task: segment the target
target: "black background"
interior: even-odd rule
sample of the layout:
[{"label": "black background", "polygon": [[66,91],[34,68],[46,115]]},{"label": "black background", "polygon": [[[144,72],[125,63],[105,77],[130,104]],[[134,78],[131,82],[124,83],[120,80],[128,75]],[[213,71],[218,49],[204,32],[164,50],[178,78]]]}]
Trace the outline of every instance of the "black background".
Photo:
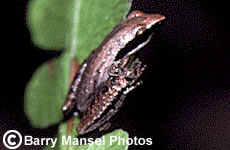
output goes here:
[{"label": "black background", "polygon": [[[176,1],[172,0],[134,0],[132,10],[138,9],[148,13],[160,13],[166,16],[166,20],[160,32],[155,35],[149,45],[140,54],[141,60],[149,66],[142,77],[144,84],[126,97],[125,104],[120,111],[112,120],[112,125],[110,131],[117,128],[121,128],[129,132],[131,138],[135,136],[144,138],[151,137],[153,140],[153,146],[131,146],[130,149],[197,149],[201,150],[212,149],[230,149],[230,57],[229,10],[227,2],[205,0],[201,1],[197,0],[185,1],[180,0]],[[1,21],[2,26],[1,71],[1,92],[0,97],[1,103],[0,107],[1,111],[0,118],[0,132],[2,136],[7,130],[12,129],[17,130],[24,135],[31,135],[34,137],[52,137],[57,131],[57,125],[46,129],[36,129],[31,126],[24,113],[23,102],[23,98],[25,87],[35,69],[45,61],[49,60],[50,58],[59,56],[62,53],[56,52],[49,52],[41,50],[32,44],[25,20],[26,0],[16,0],[14,3],[2,5],[7,9],[3,10]],[[25,146],[20,149],[41,149],[37,146]],[[2,142],[0,149],[4,149]]]}]

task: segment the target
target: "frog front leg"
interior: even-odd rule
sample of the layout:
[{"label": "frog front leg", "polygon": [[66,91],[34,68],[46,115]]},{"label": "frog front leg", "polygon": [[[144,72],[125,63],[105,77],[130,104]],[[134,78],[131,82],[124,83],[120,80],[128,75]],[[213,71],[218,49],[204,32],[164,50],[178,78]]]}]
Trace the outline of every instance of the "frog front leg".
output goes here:
[{"label": "frog front leg", "polygon": [[[141,61],[137,58],[137,60],[136,58],[133,64],[133,68],[129,68],[129,72],[127,72],[127,78],[131,77],[130,80],[131,78],[130,86],[132,86],[138,81],[140,77],[143,73],[146,67],[146,65],[143,65]],[[138,82],[141,82],[137,84],[139,84],[142,82],[140,81]],[[130,73],[131,72],[133,73]]]},{"label": "frog front leg", "polygon": [[[119,79],[119,86],[117,87],[123,88],[123,94],[125,95],[134,89],[142,83],[142,81],[140,81],[140,77],[145,69],[146,67],[146,65],[142,65],[142,63],[138,58],[134,60],[133,64],[130,64],[129,67],[123,68],[113,68],[116,69],[117,73],[116,77],[110,77],[115,79],[112,79],[116,81]],[[114,76],[114,72],[113,70],[113,74]],[[113,81],[112,83],[114,83]]]},{"label": "frog front leg", "polygon": [[131,83],[131,84],[135,82],[141,75],[145,69],[146,67],[146,65],[143,66],[141,61],[137,58],[132,62],[130,61],[134,59],[129,60],[127,60],[131,58],[124,58],[124,59],[116,61],[112,64],[108,70],[108,74],[110,77],[111,78],[120,76],[118,77],[122,78],[120,77],[124,77],[128,80],[134,80]]}]

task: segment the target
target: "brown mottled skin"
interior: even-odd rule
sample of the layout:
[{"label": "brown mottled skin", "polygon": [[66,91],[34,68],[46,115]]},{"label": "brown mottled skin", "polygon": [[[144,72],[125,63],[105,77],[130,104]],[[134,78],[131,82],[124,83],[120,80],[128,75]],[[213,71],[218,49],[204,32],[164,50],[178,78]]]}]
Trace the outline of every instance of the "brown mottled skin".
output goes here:
[{"label": "brown mottled skin", "polygon": [[83,115],[86,113],[88,108],[95,99],[95,93],[101,85],[107,81],[109,77],[108,70],[112,63],[113,64],[119,52],[131,41],[141,34],[146,30],[150,28],[155,24],[166,18],[159,14],[145,14],[139,11],[133,11],[127,18],[114,27],[114,28],[106,37],[102,42],[97,49],[94,50],[84,62],[81,66],[80,70],[76,75],[73,81],[69,92],[67,96],[66,101],[63,107],[63,112],[67,115],[71,112],[76,111]]},{"label": "brown mottled skin", "polygon": [[[134,89],[140,84],[139,79],[139,78],[143,72],[145,67],[142,66],[140,60],[139,62],[137,58],[134,62],[134,67],[131,67],[131,64],[128,62],[134,58],[128,57],[124,57],[126,58],[122,58],[122,60],[117,63],[112,64],[112,72],[116,72],[117,74],[116,76],[112,76],[107,80],[106,85],[107,89],[106,90],[102,90],[95,96],[95,100],[88,108],[88,110],[86,114],[82,117],[80,122],[77,127],[77,130],[79,134],[84,134],[94,130],[95,129],[107,123],[112,116],[118,111],[121,106],[122,105],[127,93]],[[108,107],[112,105],[113,102],[114,106],[110,108]],[[108,113],[104,111],[108,109]]]}]

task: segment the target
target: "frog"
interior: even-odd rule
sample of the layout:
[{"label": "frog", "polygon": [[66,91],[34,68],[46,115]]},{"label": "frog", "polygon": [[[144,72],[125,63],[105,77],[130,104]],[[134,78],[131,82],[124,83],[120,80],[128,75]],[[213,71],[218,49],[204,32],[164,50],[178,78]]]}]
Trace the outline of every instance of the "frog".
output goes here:
[{"label": "frog", "polygon": [[[165,18],[165,16],[158,14],[147,14],[137,10],[131,12],[124,20],[117,24],[109,34],[105,38],[102,42],[89,56],[82,64],[79,70],[76,74],[71,85],[64,104],[62,110],[65,116],[70,116],[77,113],[81,117],[80,122],[77,128],[80,134],[84,134],[93,130],[101,126],[107,120],[117,112],[125,98],[127,93],[136,87],[138,87],[133,83],[140,84],[137,81],[142,73],[144,67],[140,67],[141,62],[136,60],[135,55],[141,49],[148,44],[153,34],[149,34],[148,38],[143,40],[134,47],[129,48],[130,43],[152,28],[156,24],[161,23]],[[114,105],[115,109],[111,109],[112,113],[106,113],[104,119],[98,114],[103,114],[108,107],[107,106],[112,105],[112,101],[117,101]],[[104,98],[109,93],[118,93],[112,95],[111,98]],[[103,103],[107,104],[105,109],[99,110]],[[92,111],[98,110],[98,112],[91,116],[89,113],[93,114]],[[120,84],[124,81],[124,85]],[[111,100],[111,104],[107,102]],[[130,65],[134,63],[134,65]],[[93,118],[95,119],[88,119]]]}]

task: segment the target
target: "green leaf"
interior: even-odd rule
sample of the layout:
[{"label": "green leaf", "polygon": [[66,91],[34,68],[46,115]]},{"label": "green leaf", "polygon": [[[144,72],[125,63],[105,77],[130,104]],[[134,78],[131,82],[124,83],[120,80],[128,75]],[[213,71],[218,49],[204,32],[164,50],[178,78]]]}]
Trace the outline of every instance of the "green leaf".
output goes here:
[{"label": "green leaf", "polygon": [[65,99],[67,93],[68,85],[69,73],[69,69],[70,63],[68,54],[64,54],[59,58],[52,60],[48,63],[45,63],[36,70],[26,88],[25,95],[25,111],[27,115],[33,126],[40,128],[49,127],[47,126],[52,125],[58,122],[62,119],[62,113],[61,108]]},{"label": "green leaf", "polygon": [[30,31],[32,40],[34,44],[43,49],[50,50],[59,50],[64,48],[66,32],[67,31],[71,28],[71,9],[70,11],[71,6],[74,1],[75,0],[67,0],[69,1],[61,0],[30,0],[28,5],[27,14],[27,21],[28,27]]},{"label": "green leaf", "polygon": [[28,7],[27,16],[28,27],[30,30],[32,40],[34,44],[43,49],[50,50],[59,50],[61,49],[70,50],[72,55],[77,57],[80,62],[84,60],[93,49],[95,49],[113,27],[124,18],[124,14],[128,11],[128,0],[115,0],[111,1],[105,0],[67,0],[69,1],[61,0],[30,0]]},{"label": "green leaf", "polygon": [[35,44],[41,48],[46,49],[60,49],[64,48],[66,51],[62,57],[53,61],[54,69],[53,78],[50,77],[49,68],[47,63],[44,64],[37,70],[28,84],[25,93],[25,111],[30,121],[35,127],[44,128],[59,122],[62,118],[61,106],[64,102],[68,89],[70,62],[74,57],[77,57],[80,63],[85,59],[94,48],[96,48],[103,39],[119,21],[121,21],[128,9],[128,0],[115,0],[111,1],[105,0],[48,0],[30,0],[28,7],[27,17],[28,21],[28,26],[30,30],[32,39]]},{"label": "green leaf", "polygon": [[[54,138],[57,138],[57,142],[55,146],[56,147],[50,147],[53,145],[49,144],[48,146],[43,147],[43,149],[41,150],[70,150],[72,146],[66,145],[65,146],[62,142],[62,136],[71,136],[71,140],[72,139],[78,136],[78,134],[76,130],[76,127],[79,122],[80,121],[78,117],[76,117],[74,118],[73,127],[71,133],[71,135],[67,135],[67,131],[69,130],[68,128],[68,124],[67,122],[63,123],[61,123],[59,127],[57,136]],[[76,147],[77,146],[73,147],[76,148]]]}]

